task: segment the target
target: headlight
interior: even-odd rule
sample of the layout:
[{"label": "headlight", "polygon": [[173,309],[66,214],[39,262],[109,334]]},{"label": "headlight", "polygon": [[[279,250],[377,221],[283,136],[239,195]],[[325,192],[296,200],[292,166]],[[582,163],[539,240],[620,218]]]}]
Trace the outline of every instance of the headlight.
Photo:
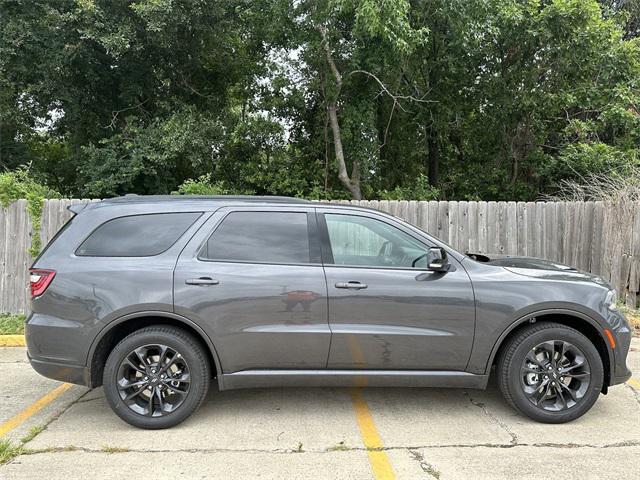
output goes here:
[{"label": "headlight", "polygon": [[618,301],[617,294],[616,290],[611,290],[607,292],[605,299],[605,307],[611,311],[615,311],[617,308],[617,303]]}]

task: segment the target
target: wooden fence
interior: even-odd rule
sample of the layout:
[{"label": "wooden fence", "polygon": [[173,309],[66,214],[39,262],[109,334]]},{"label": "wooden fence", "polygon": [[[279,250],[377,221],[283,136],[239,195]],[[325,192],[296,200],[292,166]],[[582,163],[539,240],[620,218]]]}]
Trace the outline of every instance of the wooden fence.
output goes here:
[{"label": "wooden fence", "polygon": [[[434,201],[428,202],[406,201],[352,201],[347,203],[383,210],[414,224],[462,251],[490,254],[534,256],[549,259],[600,275],[612,283],[629,306],[637,306],[640,289],[640,203],[632,208],[609,205],[602,202],[498,202]],[[24,313],[28,308],[27,270],[32,260],[28,253],[32,231],[25,200],[19,200],[5,209],[0,208],[0,312]],[[45,202],[40,235],[45,245],[71,216],[66,207],[71,204],[88,202],[96,200],[49,200]]]}]

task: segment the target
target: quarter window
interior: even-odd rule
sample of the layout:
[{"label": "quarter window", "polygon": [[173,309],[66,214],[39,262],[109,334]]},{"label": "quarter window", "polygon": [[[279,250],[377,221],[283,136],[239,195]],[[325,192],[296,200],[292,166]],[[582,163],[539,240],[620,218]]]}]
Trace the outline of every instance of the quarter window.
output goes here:
[{"label": "quarter window", "polygon": [[427,264],[427,247],[402,231],[384,222],[371,218],[362,216],[338,214],[324,214],[326,222],[333,256],[334,264],[356,266],[383,267],[416,268],[425,268]]},{"label": "quarter window", "polygon": [[149,256],[160,254],[173,245],[200,216],[202,212],[190,213],[171,213],[136,215],[116,218],[108,221],[99,226],[81,245],[76,251],[76,255],[83,256],[118,257]]},{"label": "quarter window", "polygon": [[307,214],[298,212],[250,212],[233,212],[226,216],[220,225],[212,234],[200,254],[200,259],[219,261],[231,261],[265,263],[310,263],[310,250]]}]

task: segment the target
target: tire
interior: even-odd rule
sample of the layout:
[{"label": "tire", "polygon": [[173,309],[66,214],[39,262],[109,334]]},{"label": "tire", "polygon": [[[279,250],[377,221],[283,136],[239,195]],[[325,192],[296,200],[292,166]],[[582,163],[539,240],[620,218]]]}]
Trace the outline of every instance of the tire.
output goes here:
[{"label": "tire", "polygon": [[106,362],[103,378],[104,391],[108,402],[114,412],[123,420],[133,426],[146,429],[165,429],[181,423],[199,408],[205,399],[210,384],[211,374],[211,367],[204,349],[198,340],[184,330],[169,326],[151,326],[133,332],[117,344],[110,353]]},{"label": "tire", "polygon": [[[579,331],[565,325],[549,322],[540,322],[523,328],[504,345],[497,360],[496,371],[498,385],[506,401],[519,412],[537,421],[545,423],[565,423],[578,418],[587,412],[595,403],[602,389],[604,378],[603,363],[598,351],[593,343]],[[549,358],[564,358],[564,361],[549,360]]]}]

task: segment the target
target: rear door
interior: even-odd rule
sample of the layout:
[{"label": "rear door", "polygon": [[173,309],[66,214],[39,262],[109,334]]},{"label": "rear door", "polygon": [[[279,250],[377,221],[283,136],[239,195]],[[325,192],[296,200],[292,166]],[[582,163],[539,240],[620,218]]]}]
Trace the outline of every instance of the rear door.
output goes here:
[{"label": "rear door", "polygon": [[321,261],[316,219],[313,207],[229,207],[218,210],[191,240],[179,258],[174,275],[174,299],[176,312],[191,318],[205,329],[214,342],[224,373],[260,368],[279,369],[317,369],[326,367],[331,335],[328,324],[327,289]]},{"label": "rear door", "polygon": [[450,256],[451,268],[448,272],[433,272],[426,269],[426,252],[430,246],[427,241],[391,218],[372,212],[324,208],[319,210],[319,223],[323,237],[323,256],[329,294],[329,319],[333,334],[328,369],[373,369],[464,370],[470,356],[475,326],[474,297],[470,280],[466,272],[456,260]]}]

